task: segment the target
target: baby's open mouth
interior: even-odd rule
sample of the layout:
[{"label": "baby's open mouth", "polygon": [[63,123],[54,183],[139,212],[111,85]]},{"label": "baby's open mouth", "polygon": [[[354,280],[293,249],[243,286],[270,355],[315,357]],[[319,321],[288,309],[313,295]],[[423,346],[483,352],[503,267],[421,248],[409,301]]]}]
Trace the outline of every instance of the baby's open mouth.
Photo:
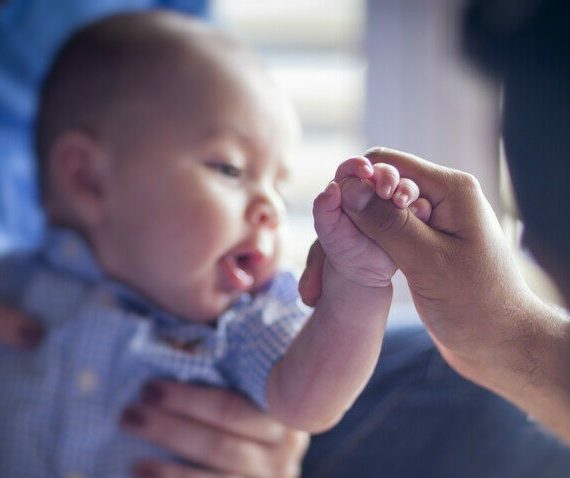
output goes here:
[{"label": "baby's open mouth", "polygon": [[253,286],[257,277],[264,265],[268,262],[269,258],[258,251],[252,251],[250,252],[234,254],[231,253],[223,257],[221,262],[223,267],[224,272],[232,287],[237,290],[245,292]]}]

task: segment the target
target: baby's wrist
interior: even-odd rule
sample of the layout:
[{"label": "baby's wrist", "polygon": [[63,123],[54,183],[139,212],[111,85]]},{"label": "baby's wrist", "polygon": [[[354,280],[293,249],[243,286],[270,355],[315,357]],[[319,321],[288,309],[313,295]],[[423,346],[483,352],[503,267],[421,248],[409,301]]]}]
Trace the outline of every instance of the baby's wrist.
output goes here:
[{"label": "baby's wrist", "polygon": [[392,279],[393,275],[382,277],[380,274],[368,272],[363,270],[361,271],[356,270],[352,271],[343,270],[344,268],[336,266],[333,261],[327,258],[323,270],[323,284],[326,289],[328,283],[336,290],[342,283],[342,287],[355,287],[372,291],[376,289],[384,289],[392,286]]}]

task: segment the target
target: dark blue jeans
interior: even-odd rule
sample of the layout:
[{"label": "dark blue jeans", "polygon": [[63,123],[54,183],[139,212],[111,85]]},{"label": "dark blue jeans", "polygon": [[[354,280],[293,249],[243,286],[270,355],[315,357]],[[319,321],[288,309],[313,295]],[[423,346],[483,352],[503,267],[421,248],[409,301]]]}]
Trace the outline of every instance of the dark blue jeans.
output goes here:
[{"label": "dark blue jeans", "polygon": [[460,377],[447,366],[435,348],[427,333],[419,326],[408,326],[387,331],[378,366],[367,388],[338,426],[325,433],[314,437],[304,463],[303,478],[561,478],[570,476],[570,449],[565,447],[509,403]]}]

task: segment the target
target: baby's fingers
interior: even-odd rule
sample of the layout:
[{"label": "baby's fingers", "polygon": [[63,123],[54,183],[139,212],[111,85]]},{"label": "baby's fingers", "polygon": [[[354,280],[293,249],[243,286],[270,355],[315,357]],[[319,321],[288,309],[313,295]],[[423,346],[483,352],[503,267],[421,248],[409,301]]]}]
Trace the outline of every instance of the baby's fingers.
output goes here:
[{"label": "baby's fingers", "polygon": [[415,182],[411,180],[406,178],[402,178],[397,186],[395,191],[392,197],[392,202],[398,207],[403,209],[407,207],[414,202],[419,198],[419,189]]},{"label": "baby's fingers", "polygon": [[335,182],[339,183],[341,181],[349,177],[357,177],[361,179],[367,179],[371,177],[373,173],[373,169],[369,159],[359,156],[350,158],[342,162],[338,167],[335,176]]},{"label": "baby's fingers", "polygon": [[373,165],[374,174],[373,178],[376,185],[376,192],[379,197],[387,200],[391,199],[400,181],[399,171],[393,166],[385,163],[377,163]]}]

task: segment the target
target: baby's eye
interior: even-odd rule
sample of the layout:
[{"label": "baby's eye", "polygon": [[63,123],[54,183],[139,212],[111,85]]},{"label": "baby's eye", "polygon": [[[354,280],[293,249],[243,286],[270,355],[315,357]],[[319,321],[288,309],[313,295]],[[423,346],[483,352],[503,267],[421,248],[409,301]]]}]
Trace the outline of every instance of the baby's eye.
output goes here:
[{"label": "baby's eye", "polygon": [[238,178],[242,175],[243,171],[239,168],[229,163],[223,162],[216,162],[207,163],[209,167],[214,170],[225,176],[234,178]]}]

